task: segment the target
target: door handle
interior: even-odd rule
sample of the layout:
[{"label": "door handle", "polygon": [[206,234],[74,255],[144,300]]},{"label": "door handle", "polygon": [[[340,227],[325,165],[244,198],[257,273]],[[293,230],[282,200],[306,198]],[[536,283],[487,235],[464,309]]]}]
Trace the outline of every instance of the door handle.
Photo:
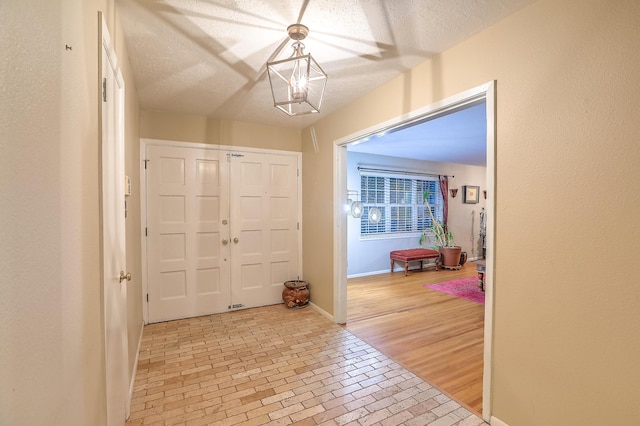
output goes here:
[{"label": "door handle", "polygon": [[227,239],[223,239],[222,242],[223,245],[227,245],[228,244],[228,240]]},{"label": "door handle", "polygon": [[236,236],[233,240],[233,241],[236,245],[239,241],[239,240]]},{"label": "door handle", "polygon": [[120,283],[125,280],[130,281],[131,281],[131,273],[125,273],[124,271],[120,271],[119,280]]}]

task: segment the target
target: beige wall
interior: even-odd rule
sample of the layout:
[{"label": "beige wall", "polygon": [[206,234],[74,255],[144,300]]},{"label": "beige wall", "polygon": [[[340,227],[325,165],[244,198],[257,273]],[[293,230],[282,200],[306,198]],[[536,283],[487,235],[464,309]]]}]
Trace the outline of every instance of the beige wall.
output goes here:
[{"label": "beige wall", "polygon": [[[118,39],[113,1],[105,0],[7,0],[0,3],[1,78],[4,97],[0,105],[0,186],[0,268],[2,272],[0,310],[0,425],[101,425],[106,423],[103,332],[101,308],[98,170],[98,10],[104,11],[113,36]],[[136,96],[127,98],[128,122],[135,123]],[[141,307],[131,311],[130,318],[141,318]],[[134,123],[127,136],[138,131]],[[128,90],[135,89],[128,81]]]},{"label": "beige wall", "polygon": [[283,150],[301,152],[301,131],[298,129],[274,127],[247,122],[232,121],[209,118],[202,116],[165,112],[141,110],[140,115],[140,137],[145,138],[202,143],[255,148]]},{"label": "beige wall", "polygon": [[[460,245],[467,254],[469,258],[482,258],[482,243],[480,235],[480,213],[482,208],[486,208],[486,203],[482,191],[487,189],[486,182],[486,167],[453,165],[450,169],[455,178],[450,179],[449,188],[458,188],[458,192],[456,198],[449,197],[449,219],[448,217],[449,228],[454,234],[456,244]],[[479,202],[476,204],[464,204],[463,185],[479,186],[480,190],[479,197]]]},{"label": "beige wall", "polygon": [[[640,2],[596,0],[542,0],[314,124],[320,152],[312,151],[308,131],[303,132],[304,217],[314,216],[314,220],[304,222],[304,278],[314,284],[314,303],[333,313],[333,194],[333,140],[495,79],[497,83],[496,212],[493,392],[492,414],[511,426],[599,424],[633,425],[640,419],[640,308],[640,286],[629,276],[640,239],[639,211],[640,196],[628,186],[640,181],[640,130],[637,119],[640,31]],[[606,254],[610,246],[616,254]]]}]

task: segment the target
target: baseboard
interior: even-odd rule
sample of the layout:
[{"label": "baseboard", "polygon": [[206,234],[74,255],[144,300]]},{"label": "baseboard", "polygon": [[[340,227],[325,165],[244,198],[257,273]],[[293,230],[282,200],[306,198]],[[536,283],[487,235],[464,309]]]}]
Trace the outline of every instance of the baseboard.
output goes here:
[{"label": "baseboard", "polygon": [[490,421],[490,425],[495,426],[509,426],[508,424],[497,418],[493,416],[491,416]]},{"label": "baseboard", "polygon": [[309,302],[309,305],[316,311],[327,318],[333,322],[334,322],[334,316],[330,314],[318,306],[313,303],[314,302]]},{"label": "baseboard", "polygon": [[[362,273],[350,274],[347,275],[347,279],[354,278],[383,274],[384,273],[389,273],[390,271],[388,268],[383,270],[366,272]],[[390,272],[404,272],[404,267],[394,265],[394,269]],[[474,257],[470,257],[466,260],[469,262],[474,262],[480,260],[484,260],[479,256]],[[420,271],[421,269],[414,265],[414,267],[410,267],[409,271],[415,270]],[[432,263],[428,263],[424,265],[424,269],[435,265]]]},{"label": "baseboard", "polygon": [[[347,279],[376,275],[394,272],[404,272],[404,267],[400,266],[395,266],[392,272],[390,269],[386,269],[377,271],[373,271],[361,273],[347,275]],[[422,270],[427,271],[427,268],[436,266],[432,262],[424,265],[423,270],[417,265],[413,265],[415,266],[409,268],[409,271],[420,271]]]},{"label": "baseboard", "polygon": [[129,394],[126,403],[126,407],[125,414],[127,420],[130,415],[130,410],[132,398],[134,390],[135,380],[136,376],[140,350],[141,346],[144,328],[145,323],[142,320],[141,327],[134,363],[134,366],[130,380]]},{"label": "baseboard", "polygon": [[347,275],[347,279],[375,275],[386,273],[390,272],[389,268],[384,270],[367,272],[354,274]]}]

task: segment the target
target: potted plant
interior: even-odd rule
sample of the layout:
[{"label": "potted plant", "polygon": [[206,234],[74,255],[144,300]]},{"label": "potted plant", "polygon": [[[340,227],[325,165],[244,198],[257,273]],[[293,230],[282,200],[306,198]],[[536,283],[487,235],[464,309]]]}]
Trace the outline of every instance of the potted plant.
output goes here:
[{"label": "potted plant", "polygon": [[445,268],[456,269],[460,268],[461,247],[455,244],[455,238],[453,233],[447,229],[445,225],[437,220],[434,215],[430,204],[428,200],[429,192],[424,190],[423,197],[425,206],[431,218],[431,225],[423,230],[420,237],[419,244],[422,246],[426,245],[433,246],[440,252],[440,260],[441,266]]}]

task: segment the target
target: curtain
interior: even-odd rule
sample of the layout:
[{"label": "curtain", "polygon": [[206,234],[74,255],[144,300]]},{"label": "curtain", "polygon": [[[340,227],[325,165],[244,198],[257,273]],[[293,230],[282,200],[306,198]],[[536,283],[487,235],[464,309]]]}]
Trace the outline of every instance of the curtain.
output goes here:
[{"label": "curtain", "polygon": [[439,175],[439,180],[440,188],[443,199],[443,226],[446,232],[447,231],[448,215],[448,176]]}]

